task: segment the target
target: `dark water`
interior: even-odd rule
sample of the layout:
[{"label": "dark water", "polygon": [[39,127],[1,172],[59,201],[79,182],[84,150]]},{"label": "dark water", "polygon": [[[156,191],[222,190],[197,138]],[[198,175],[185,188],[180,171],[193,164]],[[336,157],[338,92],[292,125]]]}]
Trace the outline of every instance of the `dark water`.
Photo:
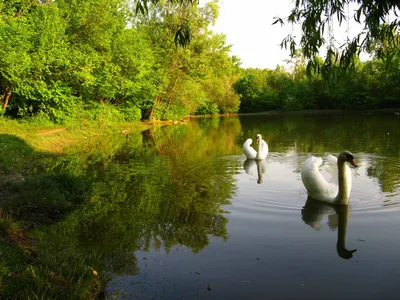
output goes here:
[{"label": "dark water", "polygon": [[[93,182],[94,195],[89,203],[52,228],[53,234],[67,236],[62,244],[92,250],[104,256],[106,272],[113,278],[107,287],[107,296],[122,299],[368,299],[398,299],[400,295],[400,269],[398,264],[400,253],[400,116],[396,114],[360,114],[307,116],[250,116],[223,118],[196,119],[184,124],[160,127],[138,134],[102,142],[93,152],[60,164],[60,169],[71,168]],[[324,157],[328,154],[336,154],[345,149],[351,150],[360,168],[352,169],[353,183],[349,207],[337,208],[320,204],[306,203],[307,195],[300,178],[300,166],[310,154]],[[249,137],[255,138],[256,133],[261,133],[269,146],[270,153],[263,163],[246,162],[242,150],[242,143]]]}]

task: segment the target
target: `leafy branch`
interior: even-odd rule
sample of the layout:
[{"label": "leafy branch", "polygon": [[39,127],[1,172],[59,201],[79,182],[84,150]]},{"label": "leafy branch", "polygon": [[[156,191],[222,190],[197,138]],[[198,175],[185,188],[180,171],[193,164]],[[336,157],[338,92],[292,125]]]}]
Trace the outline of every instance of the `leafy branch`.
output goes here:
[{"label": "leafy branch", "polygon": [[[189,44],[192,38],[192,34],[190,28],[190,23],[186,20],[182,20],[181,24],[177,28],[174,38],[174,42],[176,46],[181,46],[184,48]],[[149,10],[149,4],[155,5],[160,3],[160,0],[135,0],[136,5],[135,9],[135,13],[138,14],[147,15]],[[167,0],[168,3],[183,6],[198,5],[200,0]]]},{"label": "leafy branch", "polygon": [[[359,56],[362,51],[369,51],[374,43],[385,41],[389,47],[377,49],[376,53],[378,57],[384,59],[393,55],[393,50],[399,43],[399,26],[398,13],[400,10],[400,1],[396,0],[296,0],[292,12],[284,19],[277,17],[272,24],[279,24],[282,26],[286,24],[297,25],[301,25],[301,37],[298,46],[296,42],[296,38],[292,33],[282,40],[281,47],[290,50],[291,56],[295,54],[297,47],[301,48],[302,53],[309,61],[311,65],[315,63],[320,49],[326,42],[324,36],[327,29],[329,38],[327,48],[327,53],[325,59],[325,65],[331,64],[333,60],[346,68],[352,65],[355,57]],[[337,21],[340,27],[344,22],[348,22],[352,19],[361,24],[365,24],[363,30],[352,39],[348,39],[341,45],[337,49],[334,44],[334,39],[332,27],[333,20]],[[350,4],[355,4],[359,7],[354,11],[353,17],[349,14],[348,9]],[[388,20],[392,12],[396,18],[390,22]]]}]

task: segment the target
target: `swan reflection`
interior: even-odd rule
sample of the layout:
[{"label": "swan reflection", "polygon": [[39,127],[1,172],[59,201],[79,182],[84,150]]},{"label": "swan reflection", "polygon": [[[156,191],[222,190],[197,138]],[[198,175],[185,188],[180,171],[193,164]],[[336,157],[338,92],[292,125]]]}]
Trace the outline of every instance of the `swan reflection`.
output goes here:
[{"label": "swan reflection", "polygon": [[248,159],[244,161],[243,166],[244,169],[246,174],[252,175],[255,168],[257,169],[258,178],[257,181],[259,184],[263,182],[262,174],[266,172],[267,166],[266,160],[256,160]]},{"label": "swan reflection", "polygon": [[351,250],[347,250],[346,245],[346,233],[347,223],[350,216],[350,207],[347,205],[334,206],[316,201],[310,198],[308,198],[304,207],[301,212],[302,216],[302,220],[308,225],[318,231],[321,229],[321,222],[324,216],[324,215],[328,215],[328,225],[331,230],[335,230],[338,229],[337,243],[336,246],[337,252],[340,257],[344,259],[350,259],[353,257],[353,253],[357,251],[357,249]]}]

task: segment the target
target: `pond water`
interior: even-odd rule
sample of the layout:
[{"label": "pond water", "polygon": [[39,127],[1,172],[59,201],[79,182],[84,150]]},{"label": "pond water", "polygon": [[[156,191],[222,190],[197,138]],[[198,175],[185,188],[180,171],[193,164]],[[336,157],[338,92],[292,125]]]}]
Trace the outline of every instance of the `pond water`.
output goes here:
[{"label": "pond water", "polygon": [[[112,150],[87,154],[84,162],[73,158],[60,164],[60,170],[74,166],[81,171],[80,176],[91,179],[94,195],[90,203],[86,204],[52,229],[55,235],[67,236],[71,241],[63,241],[64,245],[72,245],[96,251],[105,257],[107,274],[113,278],[107,286],[107,296],[123,299],[236,299],[398,299],[400,291],[400,269],[397,264],[400,250],[400,116],[393,113],[349,113],[347,114],[294,115],[269,116],[260,115],[218,118],[193,119],[187,123],[154,128],[137,135],[117,137],[111,141],[105,141],[96,148],[107,147]],[[353,184],[349,206],[337,208],[307,201],[307,194],[299,176],[302,164],[310,154],[324,158],[329,154],[335,155],[346,149],[352,152],[359,167],[352,170]],[[260,164],[246,160],[241,146],[248,137],[254,138],[258,132],[269,145],[269,156]]]}]

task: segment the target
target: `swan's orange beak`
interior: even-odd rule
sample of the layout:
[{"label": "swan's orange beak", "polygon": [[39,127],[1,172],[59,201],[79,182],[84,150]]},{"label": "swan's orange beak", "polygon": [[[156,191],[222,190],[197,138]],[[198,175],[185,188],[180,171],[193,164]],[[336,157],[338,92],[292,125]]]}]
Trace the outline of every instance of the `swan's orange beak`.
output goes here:
[{"label": "swan's orange beak", "polygon": [[358,165],[353,161],[355,160],[351,160],[350,162],[353,167],[358,167]]},{"label": "swan's orange beak", "polygon": [[259,138],[257,136],[256,140],[256,143],[259,143]]}]

